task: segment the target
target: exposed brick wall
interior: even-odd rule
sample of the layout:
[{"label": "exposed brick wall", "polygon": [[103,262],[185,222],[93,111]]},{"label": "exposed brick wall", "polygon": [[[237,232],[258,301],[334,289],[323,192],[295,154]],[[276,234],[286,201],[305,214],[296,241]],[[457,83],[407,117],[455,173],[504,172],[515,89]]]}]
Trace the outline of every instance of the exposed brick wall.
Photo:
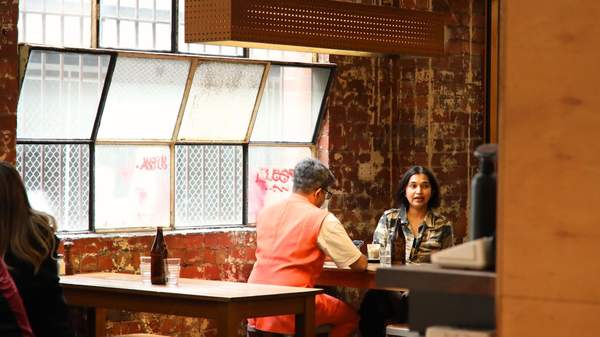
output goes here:
[{"label": "exposed brick wall", "polygon": [[330,205],[330,210],[339,217],[354,237],[369,241],[377,221],[384,210],[394,206],[394,196],[401,176],[408,167],[415,164],[429,166],[440,180],[443,198],[440,210],[454,223],[456,238],[460,241],[466,233],[470,182],[477,166],[471,152],[483,141],[484,88],[482,78],[483,55],[485,28],[483,1],[469,0],[447,1],[383,1],[407,9],[428,9],[447,14],[446,55],[432,58],[424,57],[397,56],[370,58],[331,56],[330,61],[338,65],[338,74],[328,101],[329,151],[329,164],[338,179],[338,193]]},{"label": "exposed brick wall", "polygon": [[[365,0],[361,2],[395,6],[410,9],[430,9],[448,14],[447,56],[436,58],[418,58],[406,56],[375,58],[360,58],[331,56],[331,61],[338,64],[336,79],[329,98],[328,109],[318,146],[318,157],[329,163],[338,178],[339,186],[330,208],[342,221],[354,237],[369,240],[376,221],[383,211],[391,206],[398,180],[405,169],[414,163],[432,167],[443,187],[442,211],[454,222],[458,238],[462,237],[465,231],[470,179],[476,168],[472,152],[482,141],[482,113],[483,109],[482,56],[484,30],[483,1],[467,0]],[[166,235],[171,255],[183,258],[182,276],[242,281],[248,277],[254,257],[255,233],[250,231]],[[17,75],[18,64],[16,26],[18,4],[10,0],[0,0],[0,157],[11,161],[15,159],[16,108],[18,84]],[[76,272],[107,271],[138,272],[139,256],[149,251],[153,235],[115,238],[82,238],[75,240],[73,251]],[[210,320],[112,311],[109,315],[109,335],[143,331],[150,331],[173,336],[215,336],[215,327]]]},{"label": "exposed brick wall", "polygon": [[18,1],[8,0],[0,0],[0,160],[14,162],[16,156],[15,151],[16,125],[16,111],[18,96],[18,74],[17,35]]}]

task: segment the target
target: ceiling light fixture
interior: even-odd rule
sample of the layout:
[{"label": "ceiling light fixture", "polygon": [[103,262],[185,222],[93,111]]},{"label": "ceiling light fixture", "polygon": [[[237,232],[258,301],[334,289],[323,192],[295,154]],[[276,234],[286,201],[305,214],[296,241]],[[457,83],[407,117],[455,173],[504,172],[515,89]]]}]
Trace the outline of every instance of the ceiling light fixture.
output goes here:
[{"label": "ceiling light fixture", "polygon": [[373,6],[335,1],[315,0],[185,0],[185,40],[189,43],[203,43],[256,48],[281,49],[325,53],[367,56],[385,54],[401,54],[435,56],[444,54],[444,15],[440,13],[400,9],[389,7]]}]

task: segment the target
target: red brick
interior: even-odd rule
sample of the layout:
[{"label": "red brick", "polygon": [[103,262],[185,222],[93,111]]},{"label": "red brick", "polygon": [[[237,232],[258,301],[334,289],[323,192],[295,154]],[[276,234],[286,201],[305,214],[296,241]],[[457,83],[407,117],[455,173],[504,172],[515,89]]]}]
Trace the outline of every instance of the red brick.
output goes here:
[{"label": "red brick", "polygon": [[219,267],[217,265],[213,264],[204,264],[200,269],[202,274],[201,278],[212,280],[219,280],[221,275],[221,271]]},{"label": "red brick", "polygon": [[[0,160],[7,161],[13,163],[15,162],[16,154],[16,115],[0,115]],[[1,104],[0,107],[1,110]]]},{"label": "red brick", "polygon": [[81,258],[78,269],[74,266],[76,273],[81,273],[94,272],[99,271],[97,262],[97,258],[98,257],[89,255]]},{"label": "red brick", "polygon": [[100,271],[109,272],[114,270],[115,268],[115,264],[113,260],[113,256],[98,256],[97,259],[97,270]]}]

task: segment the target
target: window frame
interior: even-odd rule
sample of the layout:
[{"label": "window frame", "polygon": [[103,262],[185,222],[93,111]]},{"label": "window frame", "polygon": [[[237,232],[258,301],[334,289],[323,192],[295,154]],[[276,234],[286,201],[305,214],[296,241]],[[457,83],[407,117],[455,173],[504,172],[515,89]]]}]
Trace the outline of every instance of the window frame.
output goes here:
[{"label": "window frame", "polygon": [[[336,64],[323,64],[275,61],[254,60],[232,57],[228,58],[207,56],[198,54],[166,53],[153,53],[141,51],[88,48],[69,48],[42,46],[32,46],[25,44],[20,44],[20,90],[25,78],[25,72],[31,52],[35,50],[60,52],[61,53],[80,53],[110,55],[110,59],[105,80],[94,121],[91,134],[89,139],[29,139],[17,138],[17,144],[89,144],[89,183],[88,230],[83,233],[107,233],[153,231],[155,227],[134,227],[107,229],[97,229],[95,225],[95,190],[96,180],[95,167],[96,161],[95,150],[97,145],[168,145],[171,163],[169,175],[170,183],[169,208],[170,212],[169,230],[181,230],[227,228],[241,228],[253,225],[248,222],[248,155],[250,146],[305,147],[310,148],[312,155],[316,155],[318,137],[323,121],[328,94],[331,88],[336,68]],[[170,140],[97,140],[98,133],[103,112],[109,91],[118,57],[125,57],[190,60],[190,67],[174,130]],[[242,224],[199,225],[191,227],[177,227],[175,209],[175,149],[176,145],[234,145],[242,147]],[[177,136],[181,127],[182,117],[190,92],[193,77],[197,67],[202,62],[226,62],[260,64],[265,66],[245,138],[240,142],[222,141],[196,141],[192,140],[178,141]],[[325,88],[311,142],[250,141],[252,132],[270,70],[272,64],[281,66],[319,68],[325,68],[331,71]],[[78,231],[60,231],[64,233],[78,233]]]}]

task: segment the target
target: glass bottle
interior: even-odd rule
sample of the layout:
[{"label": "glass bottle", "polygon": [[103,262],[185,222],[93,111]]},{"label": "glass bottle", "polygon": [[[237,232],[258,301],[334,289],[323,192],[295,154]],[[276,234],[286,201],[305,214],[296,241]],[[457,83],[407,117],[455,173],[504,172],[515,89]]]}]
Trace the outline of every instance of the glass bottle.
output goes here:
[{"label": "glass bottle", "polygon": [[72,275],[74,274],[74,270],[72,260],[72,255],[71,250],[74,244],[72,241],[66,241],[64,244],[64,259],[65,275]]},{"label": "glass bottle", "polygon": [[389,230],[386,229],[383,234],[381,239],[380,246],[380,265],[384,267],[390,267],[391,265],[391,249],[392,245],[391,240],[389,233]]},{"label": "glass bottle", "polygon": [[404,234],[399,220],[396,226],[395,235],[393,241],[393,247],[391,250],[393,253],[392,260],[392,264],[399,265],[404,265],[406,262],[406,242]]},{"label": "glass bottle", "polygon": [[151,258],[151,283],[161,285],[166,284],[167,280],[166,275],[165,265],[165,261],[168,256],[168,252],[165,240],[164,240],[162,227],[157,227],[157,230],[150,254]]},{"label": "glass bottle", "polygon": [[496,156],[497,148],[497,144],[483,144],[478,147],[475,152],[475,156],[480,159],[479,172],[472,178],[471,211],[471,225],[469,229],[469,239],[474,240],[479,238],[493,235],[496,225],[496,176],[494,164]]}]

